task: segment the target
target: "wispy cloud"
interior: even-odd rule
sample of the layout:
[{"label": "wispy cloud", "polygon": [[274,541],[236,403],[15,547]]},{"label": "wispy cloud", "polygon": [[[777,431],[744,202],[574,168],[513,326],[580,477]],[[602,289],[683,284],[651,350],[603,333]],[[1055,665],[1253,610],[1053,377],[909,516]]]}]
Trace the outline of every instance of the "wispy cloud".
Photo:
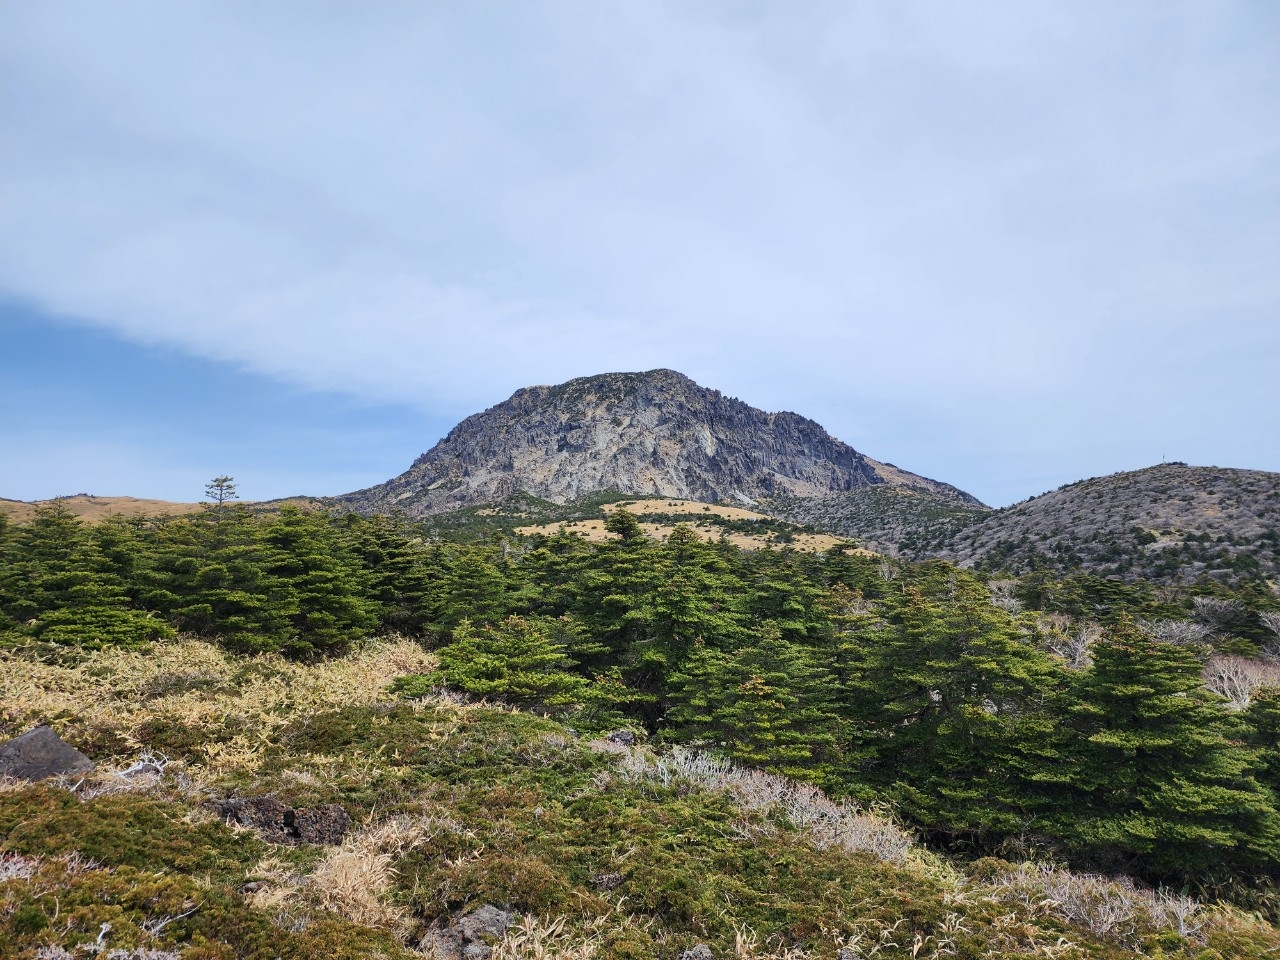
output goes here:
[{"label": "wispy cloud", "polygon": [[964,451],[986,444],[1001,476],[1150,461],[1147,443],[1280,469],[1280,450],[1248,457],[1262,435],[1280,436],[1280,323],[1280,13],[1260,4],[795,4],[763,9],[731,4],[419,4],[60,3],[10,2],[0,13],[4,78],[0,290],[143,342],[164,343],[307,386],[462,415],[523,385],[605,370],[671,366],[763,405],[801,409],[871,453],[981,487]]}]

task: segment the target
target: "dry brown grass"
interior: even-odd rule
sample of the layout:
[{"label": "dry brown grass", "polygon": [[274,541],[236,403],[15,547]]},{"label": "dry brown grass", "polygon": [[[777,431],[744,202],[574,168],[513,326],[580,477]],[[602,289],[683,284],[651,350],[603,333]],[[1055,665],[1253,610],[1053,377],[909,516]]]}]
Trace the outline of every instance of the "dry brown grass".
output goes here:
[{"label": "dry brown grass", "polygon": [[1098,937],[1134,945],[1144,932],[1159,930],[1171,931],[1193,942],[1203,942],[1205,931],[1216,925],[1244,922],[1243,915],[1206,906],[1195,900],[1171,891],[1142,889],[1126,878],[1111,878],[1073,871],[1042,863],[1025,863],[1012,867],[992,881],[992,891],[1002,901],[1018,905],[1036,914],[1054,915],[1086,929]]},{"label": "dry brown grass", "polygon": [[259,861],[249,873],[246,898],[247,902],[255,908],[268,911],[280,910],[299,899],[299,891],[305,880],[303,876],[295,873],[291,866],[276,854],[271,854]]},{"label": "dry brown grass", "polygon": [[676,747],[667,755],[653,756],[639,750],[627,748],[619,769],[629,782],[656,782],[666,787],[679,782],[726,794],[740,810],[782,820],[816,848],[867,852],[889,862],[902,863],[913,853],[912,839],[883,811],[866,810],[844,801],[833,801],[815,786],[759,770],[738,766],[712,754]]},{"label": "dry brown grass", "polygon": [[414,918],[408,910],[388,900],[396,880],[396,864],[403,856],[442,833],[465,834],[465,829],[447,816],[401,815],[365,825],[328,853],[308,876],[296,875],[282,859],[273,855],[259,862],[250,877],[257,884],[247,897],[255,908],[292,915],[293,911],[317,908],[333,912],[352,922],[389,931],[405,943],[416,928]]},{"label": "dry brown grass", "polygon": [[[674,531],[676,524],[669,522],[645,521],[643,517],[668,514],[687,515],[691,518],[686,522],[701,539],[709,541],[718,540],[722,535],[737,547],[748,550],[759,550],[778,546],[771,533],[756,534],[729,532],[711,522],[700,524],[698,518],[718,517],[733,520],[772,520],[765,515],[743,508],[678,499],[647,499],[608,504],[602,508],[607,514],[623,507],[640,519],[640,529],[653,540],[664,539]],[[604,520],[594,519],[518,527],[515,532],[521,535],[553,535],[562,529],[593,542],[603,542],[612,536],[605,530]],[[849,544],[846,540],[826,534],[795,533],[789,544],[793,549],[806,552],[823,552],[834,546]]]},{"label": "dry brown grass", "polygon": [[409,922],[402,910],[386,902],[384,898],[394,882],[394,858],[392,854],[356,839],[349,839],[329,854],[318,866],[309,879],[320,906],[356,923],[386,929],[396,929]]},{"label": "dry brown grass", "polygon": [[76,495],[46,500],[29,502],[0,499],[0,513],[7,514],[15,523],[25,523],[33,519],[38,508],[43,506],[60,505],[87,523],[95,524],[114,514],[130,517],[147,516],[178,516],[198,512],[203,508],[201,503],[184,503],[122,496],[106,497]]},{"label": "dry brown grass", "polygon": [[[642,932],[660,946],[666,943],[667,935],[652,916],[638,916],[625,910],[625,897],[609,912],[573,920],[567,917],[542,918],[531,915],[519,917],[493,948],[492,960],[588,960],[597,955],[607,934],[615,935],[630,930]],[[761,956],[755,960],[767,960]]]},{"label": "dry brown grass", "polygon": [[711,504],[691,500],[654,498],[619,502],[605,505],[602,509],[607,513],[623,508],[637,517],[652,514],[681,514],[714,515],[730,519],[765,520],[770,518],[758,512],[743,508],[720,504]]},{"label": "dry brown grass", "polygon": [[66,728],[69,716],[86,726],[114,734],[126,744],[125,756],[143,749],[138,734],[142,725],[161,716],[193,727],[217,728],[233,720],[242,732],[225,742],[209,741],[195,764],[214,772],[256,769],[263,749],[282,727],[327,710],[392,701],[388,685],[401,674],[431,670],[435,660],[418,645],[405,639],[391,638],[373,642],[345,657],[313,665],[300,665],[271,655],[248,659],[230,655],[215,645],[190,639],[158,644],[141,651],[110,649],[96,652],[90,660],[77,664],[49,663],[0,650],[0,728],[15,734],[39,722]]},{"label": "dry brown grass", "polygon": [[584,935],[575,933],[567,927],[566,919],[562,917],[547,921],[531,916],[526,916],[517,921],[494,947],[492,960],[590,960],[598,953],[599,937],[590,933]]}]

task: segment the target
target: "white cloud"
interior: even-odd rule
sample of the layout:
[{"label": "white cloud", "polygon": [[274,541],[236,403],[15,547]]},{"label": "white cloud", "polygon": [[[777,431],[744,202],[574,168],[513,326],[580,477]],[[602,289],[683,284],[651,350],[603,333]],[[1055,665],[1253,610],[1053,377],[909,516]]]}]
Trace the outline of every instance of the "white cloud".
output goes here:
[{"label": "white cloud", "polygon": [[[171,344],[306,385],[463,413],[518,386],[604,370],[672,366],[758,403],[802,409],[877,456],[894,446],[920,467],[921,444],[883,425],[928,432],[940,421],[957,450],[980,441],[987,417],[1016,434],[1057,433],[1063,458],[1089,444],[1109,410],[1117,378],[1176,415],[1181,395],[1156,368],[1198,356],[1206,337],[1250,351],[1200,375],[1236,383],[1246,367],[1259,409],[1280,399],[1262,374],[1280,362],[1273,312],[1279,297],[1280,46],[1274,13],[1254,5],[796,4],[750,13],[736,4],[413,5],[79,4],[27,0],[0,10],[4,78],[0,290],[137,339]],[[857,411],[897,404],[899,417],[878,425]],[[1274,414],[1244,414],[1247,429],[1274,426]]]}]

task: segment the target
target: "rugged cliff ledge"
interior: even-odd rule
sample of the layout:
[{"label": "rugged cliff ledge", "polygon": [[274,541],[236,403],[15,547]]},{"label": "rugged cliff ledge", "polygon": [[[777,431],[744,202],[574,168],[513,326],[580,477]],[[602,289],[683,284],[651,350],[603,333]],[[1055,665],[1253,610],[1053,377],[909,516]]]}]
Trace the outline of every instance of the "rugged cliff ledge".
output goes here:
[{"label": "rugged cliff ledge", "polygon": [[979,502],[958,489],[876,461],[829,435],[819,424],[793,413],[768,413],[698,384],[678,372],[662,369],[639,373],[616,373],[576,379],[560,385],[522,388],[506,401],[464,420],[402,475],[382,484],[336,498],[340,505],[364,513],[397,510],[411,516],[426,516],[499,500],[521,492],[559,503],[604,490],[717,502],[753,503],[774,496],[819,497],[879,484],[906,487],[975,506]]}]

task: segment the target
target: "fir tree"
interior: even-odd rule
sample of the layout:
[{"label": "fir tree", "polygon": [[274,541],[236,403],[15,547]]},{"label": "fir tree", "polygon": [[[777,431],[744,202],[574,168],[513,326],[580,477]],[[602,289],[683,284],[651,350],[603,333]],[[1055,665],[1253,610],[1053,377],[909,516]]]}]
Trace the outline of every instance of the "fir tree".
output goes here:
[{"label": "fir tree", "polygon": [[594,674],[617,670],[635,695],[635,708],[650,727],[661,715],[667,661],[664,653],[653,645],[657,635],[655,601],[662,577],[657,545],[641,534],[610,540],[578,558],[572,578],[562,591],[565,607],[580,622],[591,641],[591,649],[582,651],[584,667]]},{"label": "fir tree", "polygon": [[291,640],[290,601],[287,588],[268,571],[268,552],[259,535],[260,523],[244,507],[229,507],[221,513],[194,518],[165,527],[157,549],[155,570],[147,595],[147,602],[166,613],[180,630],[211,639],[219,639],[231,649],[246,652],[276,651],[285,648]]},{"label": "fir tree", "polygon": [[756,576],[748,595],[747,611],[754,620],[774,622],[788,641],[807,641],[821,632],[825,620],[820,604],[822,590],[803,573],[797,554],[790,550],[777,553],[763,550],[755,560]]},{"label": "fir tree", "polygon": [[546,621],[512,616],[497,624],[475,627],[466,619],[455,629],[452,641],[440,650],[439,674],[449,685],[476,696],[499,699],[516,706],[540,708],[569,706],[582,703],[588,692],[588,682],[571,672],[574,665],[561,643],[555,641]]},{"label": "fir tree", "polygon": [[992,606],[985,586],[969,575],[941,565],[930,565],[914,573],[918,583],[906,586],[885,628],[869,634],[862,649],[848,650],[851,664],[864,664],[845,685],[851,753],[864,758],[860,776],[894,788],[907,809],[929,827],[951,833],[981,835],[1018,829],[1029,817],[1027,786],[1017,780],[1018,764],[1011,762],[1025,748],[1024,737],[1033,730],[1038,704],[1051,685],[1053,668],[1046,656],[1020,638],[1008,615]]},{"label": "fir tree", "polygon": [[673,706],[666,719],[675,736],[717,747],[736,760],[798,777],[815,778],[817,765],[834,744],[833,717],[830,707],[831,678],[804,646],[786,641],[775,624],[765,623],[751,642],[731,655],[698,643],[681,670],[671,677]]},{"label": "fir tree", "polygon": [[460,546],[447,549],[436,546],[430,553],[428,560],[439,572],[438,578],[430,585],[427,601],[431,623],[436,630],[446,635],[464,620],[480,624],[492,624],[500,621],[510,612],[506,579],[494,560],[491,548],[474,546]]},{"label": "fir tree", "polygon": [[109,645],[135,646],[172,634],[172,630],[162,621],[135,607],[122,576],[74,516],[60,505],[39,508],[33,522],[21,532],[17,545],[18,562],[9,567],[3,579],[10,585],[2,592],[12,597],[7,615],[18,623],[17,635],[54,643],[93,647]]},{"label": "fir tree", "polygon": [[1200,655],[1188,647],[1158,643],[1123,621],[1095,648],[1093,667],[1081,678],[1071,721],[1075,736],[1074,801],[1058,820],[1059,829],[1094,856],[1118,864],[1135,862],[1159,876],[1184,878],[1232,862],[1246,865],[1275,860],[1278,820],[1272,799],[1253,776],[1253,757],[1245,745],[1228,734],[1232,726],[1217,701],[1202,688]]},{"label": "fir tree", "polygon": [[287,507],[260,532],[265,549],[263,558],[266,576],[281,587],[277,593],[278,614],[287,618],[286,637],[282,645],[284,652],[294,656],[308,656],[318,653],[340,653],[353,641],[367,634],[376,624],[376,607],[362,595],[363,573],[354,557],[347,550],[325,517]]},{"label": "fir tree", "polygon": [[349,513],[341,520],[338,535],[346,552],[359,563],[363,577],[363,593],[374,605],[381,629],[387,632],[422,637],[426,624],[426,600],[429,590],[425,575],[425,549],[410,537],[403,518],[380,515],[368,518]]},{"label": "fir tree", "polygon": [[734,597],[742,592],[742,584],[730,574],[721,556],[705,543],[691,527],[680,524],[654,552],[659,573],[652,587],[651,631],[646,652],[652,665],[663,669],[679,666],[694,642],[700,640],[722,648],[732,648],[745,637],[741,618],[735,607]]},{"label": "fir tree", "polygon": [[7,514],[0,513],[0,639],[17,627],[11,613],[17,596],[19,584],[14,572],[19,561],[19,547],[14,525],[10,521]]},{"label": "fir tree", "polygon": [[231,501],[239,499],[236,483],[232,477],[224,475],[216,477],[205,485],[205,499],[212,505],[214,509],[221,513]]},{"label": "fir tree", "polygon": [[1242,717],[1245,740],[1255,751],[1255,775],[1271,792],[1274,797],[1280,797],[1280,689],[1264,689],[1257,693]]}]

